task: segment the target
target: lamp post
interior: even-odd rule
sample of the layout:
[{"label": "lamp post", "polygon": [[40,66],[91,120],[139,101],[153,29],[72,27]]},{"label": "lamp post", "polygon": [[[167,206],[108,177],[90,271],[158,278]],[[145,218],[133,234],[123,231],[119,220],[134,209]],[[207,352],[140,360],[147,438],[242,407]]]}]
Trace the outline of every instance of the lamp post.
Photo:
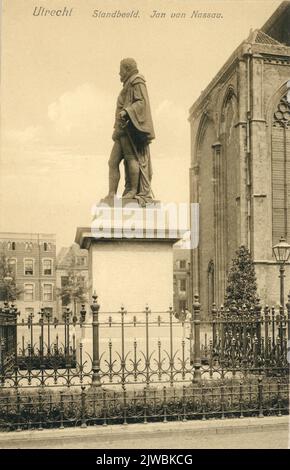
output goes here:
[{"label": "lamp post", "polygon": [[279,243],[273,247],[273,253],[278,264],[279,264],[279,268],[280,274],[279,276],[280,280],[280,303],[284,311],[285,302],[284,299],[284,289],[285,267],[285,263],[289,260],[290,254],[290,246],[286,241],[284,237],[281,237]]},{"label": "lamp post", "polygon": [[193,300],[192,289],[192,267],[191,262],[188,262],[187,265],[187,274],[188,278],[187,293],[188,304],[188,308],[191,309]]}]

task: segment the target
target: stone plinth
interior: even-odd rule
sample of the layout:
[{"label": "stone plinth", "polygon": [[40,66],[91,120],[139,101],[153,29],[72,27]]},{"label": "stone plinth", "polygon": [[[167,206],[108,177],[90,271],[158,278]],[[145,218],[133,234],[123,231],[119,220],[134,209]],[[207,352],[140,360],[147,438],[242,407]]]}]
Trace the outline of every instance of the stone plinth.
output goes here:
[{"label": "stone plinth", "polygon": [[[152,368],[162,356],[165,369],[170,367],[170,354],[177,354],[182,358],[183,350],[188,352],[189,341],[183,325],[175,318],[173,313],[169,314],[169,307],[173,305],[173,245],[182,237],[186,230],[180,222],[176,208],[170,213],[159,206],[153,206],[149,208],[96,206],[95,218],[91,227],[78,227],[75,241],[89,252],[89,274],[91,295],[95,290],[100,304],[99,317],[99,352],[102,370],[107,369],[110,358],[114,361],[114,367],[119,366],[121,354],[125,354],[128,367],[136,357],[140,369],[145,367],[145,357],[150,357]],[[92,329],[87,327],[82,339],[84,358],[92,357]],[[120,311],[122,304],[127,312],[122,315]],[[126,382],[134,382],[134,377],[129,376]],[[150,307],[150,312],[145,313],[146,303]],[[169,380],[166,373],[165,380]]]},{"label": "stone plinth", "polygon": [[91,291],[97,292],[101,306],[100,313],[119,311],[122,303],[129,312],[142,312],[148,303],[152,311],[166,311],[173,302],[173,246],[182,236],[186,232],[186,227],[178,227],[178,214],[170,214],[159,207],[144,208],[136,207],[123,207],[111,208],[107,206],[96,206],[95,218],[91,227],[78,227],[75,241],[83,248],[88,249],[89,255],[89,277],[91,281]]}]

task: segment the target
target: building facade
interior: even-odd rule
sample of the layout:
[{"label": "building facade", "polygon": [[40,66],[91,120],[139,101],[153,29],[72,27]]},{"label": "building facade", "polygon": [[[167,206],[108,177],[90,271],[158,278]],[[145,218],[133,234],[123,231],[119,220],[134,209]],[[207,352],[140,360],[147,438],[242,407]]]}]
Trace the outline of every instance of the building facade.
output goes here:
[{"label": "building facade", "polygon": [[[272,248],[283,235],[290,244],[290,107],[287,98],[287,83],[290,78],[290,3],[284,1],[262,28],[251,32],[248,38],[237,48],[190,109],[191,143],[190,195],[191,201],[200,203],[200,226],[199,247],[192,252],[193,278],[193,290],[200,293],[203,316],[207,316],[214,301],[219,304],[223,304],[228,271],[237,248],[242,245],[248,246],[254,260],[258,283],[258,290],[262,303],[271,305],[279,303],[279,288],[278,267],[272,254]],[[288,262],[286,266],[286,292],[290,290],[290,267]]]},{"label": "building facade", "polygon": [[18,310],[22,313],[20,319],[25,318],[31,313],[35,315],[43,308],[54,316],[56,312],[56,242],[54,234],[30,233],[0,233],[0,249],[1,259],[6,261],[8,271],[15,281],[17,289],[19,293],[16,303]]},{"label": "building facade", "polygon": [[174,310],[178,316],[182,315],[187,310],[191,310],[191,287],[190,272],[190,250],[181,248],[176,244],[173,249],[173,256],[174,264],[173,268],[174,296]]},{"label": "building facade", "polygon": [[[84,292],[89,288],[88,266],[88,251],[84,249],[80,249],[79,245],[73,244],[69,247],[62,247],[57,255],[56,266],[56,283],[58,292],[67,285],[69,281],[69,277],[73,277],[75,281],[84,285]],[[57,298],[57,306],[58,312],[62,312],[66,305],[65,299],[64,299],[59,296]],[[76,301],[74,306],[77,312],[80,310],[81,304],[80,302]]]}]

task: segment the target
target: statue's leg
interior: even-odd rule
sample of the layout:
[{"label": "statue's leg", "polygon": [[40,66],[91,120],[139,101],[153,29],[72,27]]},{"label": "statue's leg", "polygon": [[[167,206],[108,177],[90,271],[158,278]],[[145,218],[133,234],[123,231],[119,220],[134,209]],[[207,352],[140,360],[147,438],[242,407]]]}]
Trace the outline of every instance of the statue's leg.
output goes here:
[{"label": "statue's leg", "polygon": [[126,195],[125,197],[130,198],[134,198],[136,195],[138,190],[138,186],[140,173],[140,167],[135,155],[127,155],[126,157],[126,161],[128,169],[130,180],[130,190]]},{"label": "statue's leg", "polygon": [[128,171],[128,175],[125,179],[129,180],[130,184],[130,191],[125,194],[124,198],[134,198],[136,195],[138,190],[138,186],[140,174],[140,168],[139,163],[136,156],[133,148],[128,137],[124,136],[120,138],[122,150],[126,164],[125,167]]},{"label": "statue's leg", "polygon": [[113,146],[108,164],[109,166],[109,192],[108,197],[114,197],[114,196],[117,192],[118,186],[120,179],[120,171],[119,166],[121,161],[123,157],[121,145],[119,140],[116,140]]},{"label": "statue's leg", "polygon": [[125,196],[131,189],[131,185],[129,176],[129,172],[127,163],[125,159],[124,160],[124,164],[125,182],[125,186],[124,191],[122,195],[123,196]]}]

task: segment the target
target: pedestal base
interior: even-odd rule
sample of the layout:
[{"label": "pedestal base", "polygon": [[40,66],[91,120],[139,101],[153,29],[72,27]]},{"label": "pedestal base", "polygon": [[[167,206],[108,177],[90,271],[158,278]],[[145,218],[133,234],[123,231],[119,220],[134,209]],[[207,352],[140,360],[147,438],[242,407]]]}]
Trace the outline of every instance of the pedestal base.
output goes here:
[{"label": "pedestal base", "polygon": [[135,240],[120,240],[92,241],[89,250],[89,262],[92,284],[92,290],[97,292],[101,305],[101,312],[110,312],[119,311],[122,305],[130,312],[142,312],[148,304],[153,311],[165,311],[173,304],[173,256],[171,240],[159,241]]},{"label": "pedestal base", "polygon": [[173,302],[173,245],[185,234],[186,228],[178,227],[178,215],[175,209],[170,213],[157,205],[151,208],[141,208],[136,205],[132,207],[122,207],[96,206],[95,217],[91,228],[77,228],[76,241],[81,247],[89,250],[89,278],[91,282],[91,292],[96,291],[101,305],[101,312],[109,312],[118,311],[123,304],[128,311],[143,311],[147,303],[155,311],[166,311]]},{"label": "pedestal base", "polygon": [[[173,305],[173,246],[182,236],[185,231],[173,230],[161,209],[157,207],[151,209],[133,208],[99,208],[103,213],[101,219],[97,216],[92,228],[78,228],[76,238],[78,244],[89,251],[89,277],[91,294],[96,291],[100,308],[98,316],[99,346],[99,356],[105,371],[112,360],[114,371],[122,359],[130,369],[135,364],[141,371],[149,360],[154,369],[163,357],[162,367],[170,368],[170,361],[175,353],[183,357],[188,346],[188,335],[183,326],[173,315],[168,313],[169,307]],[[88,330],[83,341],[83,353],[92,356],[92,339],[87,336]],[[126,368],[129,381],[134,381],[134,373],[131,377]],[[165,220],[165,225],[161,228],[158,219]],[[122,306],[127,313],[119,314]]]}]

